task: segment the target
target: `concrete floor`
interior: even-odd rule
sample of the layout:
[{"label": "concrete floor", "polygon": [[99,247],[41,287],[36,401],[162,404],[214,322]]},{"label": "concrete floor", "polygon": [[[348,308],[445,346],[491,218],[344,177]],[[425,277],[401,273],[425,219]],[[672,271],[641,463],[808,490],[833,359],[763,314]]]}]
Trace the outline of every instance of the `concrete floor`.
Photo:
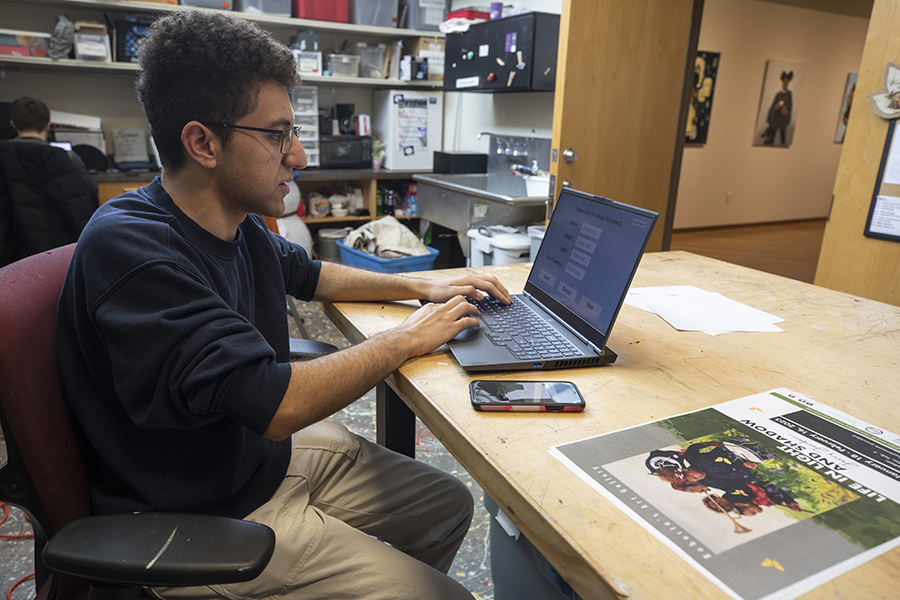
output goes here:
[{"label": "concrete floor", "polygon": [[[490,600],[494,598],[490,567],[489,540],[489,516],[483,505],[483,491],[479,486],[421,422],[417,422],[416,458],[456,476],[469,487],[475,500],[476,512],[468,534],[451,568],[450,575],[459,581],[479,600]],[[0,538],[0,594],[4,595],[21,578],[34,572],[32,539]],[[353,404],[331,417],[347,426],[353,432],[370,440],[375,441],[375,393],[371,391]],[[342,348],[347,346],[348,342],[323,314],[317,303],[296,303],[310,338],[330,343]],[[10,506],[8,519],[0,526],[0,535],[21,535],[30,533],[31,529],[23,513]],[[26,580],[13,591],[12,600],[29,600],[36,595],[32,580]],[[5,459],[5,446],[0,442],[0,465]],[[292,336],[300,335],[296,325],[291,321]]]}]

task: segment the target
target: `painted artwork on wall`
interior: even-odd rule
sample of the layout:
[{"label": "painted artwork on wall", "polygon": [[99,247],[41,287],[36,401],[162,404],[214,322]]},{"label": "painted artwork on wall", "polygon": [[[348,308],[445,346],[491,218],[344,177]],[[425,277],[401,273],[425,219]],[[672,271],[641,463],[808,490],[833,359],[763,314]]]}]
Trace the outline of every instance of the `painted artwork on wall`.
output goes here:
[{"label": "painted artwork on wall", "polygon": [[778,60],[769,60],[767,63],[754,140],[754,145],[788,147],[792,144],[799,113],[800,99],[806,64],[802,63],[794,63]]},{"label": "painted artwork on wall", "polygon": [[695,61],[693,84],[686,128],[685,144],[706,144],[713,96],[720,57],[720,53],[698,51]]},{"label": "painted artwork on wall", "polygon": [[855,93],[856,84],[858,73],[848,73],[847,81],[845,88],[835,136],[835,143],[843,143],[850,114],[851,107]]}]

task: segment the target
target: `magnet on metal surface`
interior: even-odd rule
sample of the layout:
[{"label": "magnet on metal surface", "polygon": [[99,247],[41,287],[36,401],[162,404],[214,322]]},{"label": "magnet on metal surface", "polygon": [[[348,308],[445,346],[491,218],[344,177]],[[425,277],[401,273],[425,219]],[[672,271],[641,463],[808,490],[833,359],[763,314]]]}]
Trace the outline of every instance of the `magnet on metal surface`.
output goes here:
[{"label": "magnet on metal surface", "polygon": [[500,57],[496,58],[496,62],[501,66],[505,66],[506,63],[500,58],[498,58]]},{"label": "magnet on metal surface", "polygon": [[511,86],[516,75],[516,71],[510,71],[507,83],[507,87]]},{"label": "magnet on metal surface", "polygon": [[495,73],[491,72],[486,78],[487,81],[489,82],[493,82],[495,79],[496,78]]},{"label": "magnet on metal surface", "polygon": [[516,67],[517,69],[522,70],[525,68],[525,65],[523,57],[523,53],[520,49],[520,51],[517,51],[517,57],[518,61]]}]

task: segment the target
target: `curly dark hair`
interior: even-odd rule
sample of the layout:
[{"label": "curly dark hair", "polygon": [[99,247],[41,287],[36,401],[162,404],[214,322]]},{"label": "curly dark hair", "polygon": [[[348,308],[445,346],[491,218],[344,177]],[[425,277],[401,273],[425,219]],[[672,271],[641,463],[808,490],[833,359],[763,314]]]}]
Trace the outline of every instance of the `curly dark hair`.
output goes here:
[{"label": "curly dark hair", "polygon": [[[240,18],[207,11],[189,10],[177,12],[156,21],[142,44],[136,89],[164,168],[177,172],[185,165],[186,157],[181,141],[181,131],[189,121],[233,123],[254,110],[260,85],[267,82],[275,82],[290,90],[301,84],[292,52],[257,25]],[[232,132],[226,129],[217,131],[225,146],[230,142]]]}]

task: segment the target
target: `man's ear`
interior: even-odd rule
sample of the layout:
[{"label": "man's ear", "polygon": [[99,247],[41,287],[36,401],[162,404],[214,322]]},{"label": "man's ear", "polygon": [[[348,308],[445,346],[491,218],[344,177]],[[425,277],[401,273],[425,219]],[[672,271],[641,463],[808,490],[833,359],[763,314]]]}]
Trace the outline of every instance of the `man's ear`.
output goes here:
[{"label": "man's ear", "polygon": [[182,143],[189,158],[202,167],[210,169],[215,168],[222,150],[221,141],[209,128],[197,121],[191,121],[184,126],[181,136]]}]

